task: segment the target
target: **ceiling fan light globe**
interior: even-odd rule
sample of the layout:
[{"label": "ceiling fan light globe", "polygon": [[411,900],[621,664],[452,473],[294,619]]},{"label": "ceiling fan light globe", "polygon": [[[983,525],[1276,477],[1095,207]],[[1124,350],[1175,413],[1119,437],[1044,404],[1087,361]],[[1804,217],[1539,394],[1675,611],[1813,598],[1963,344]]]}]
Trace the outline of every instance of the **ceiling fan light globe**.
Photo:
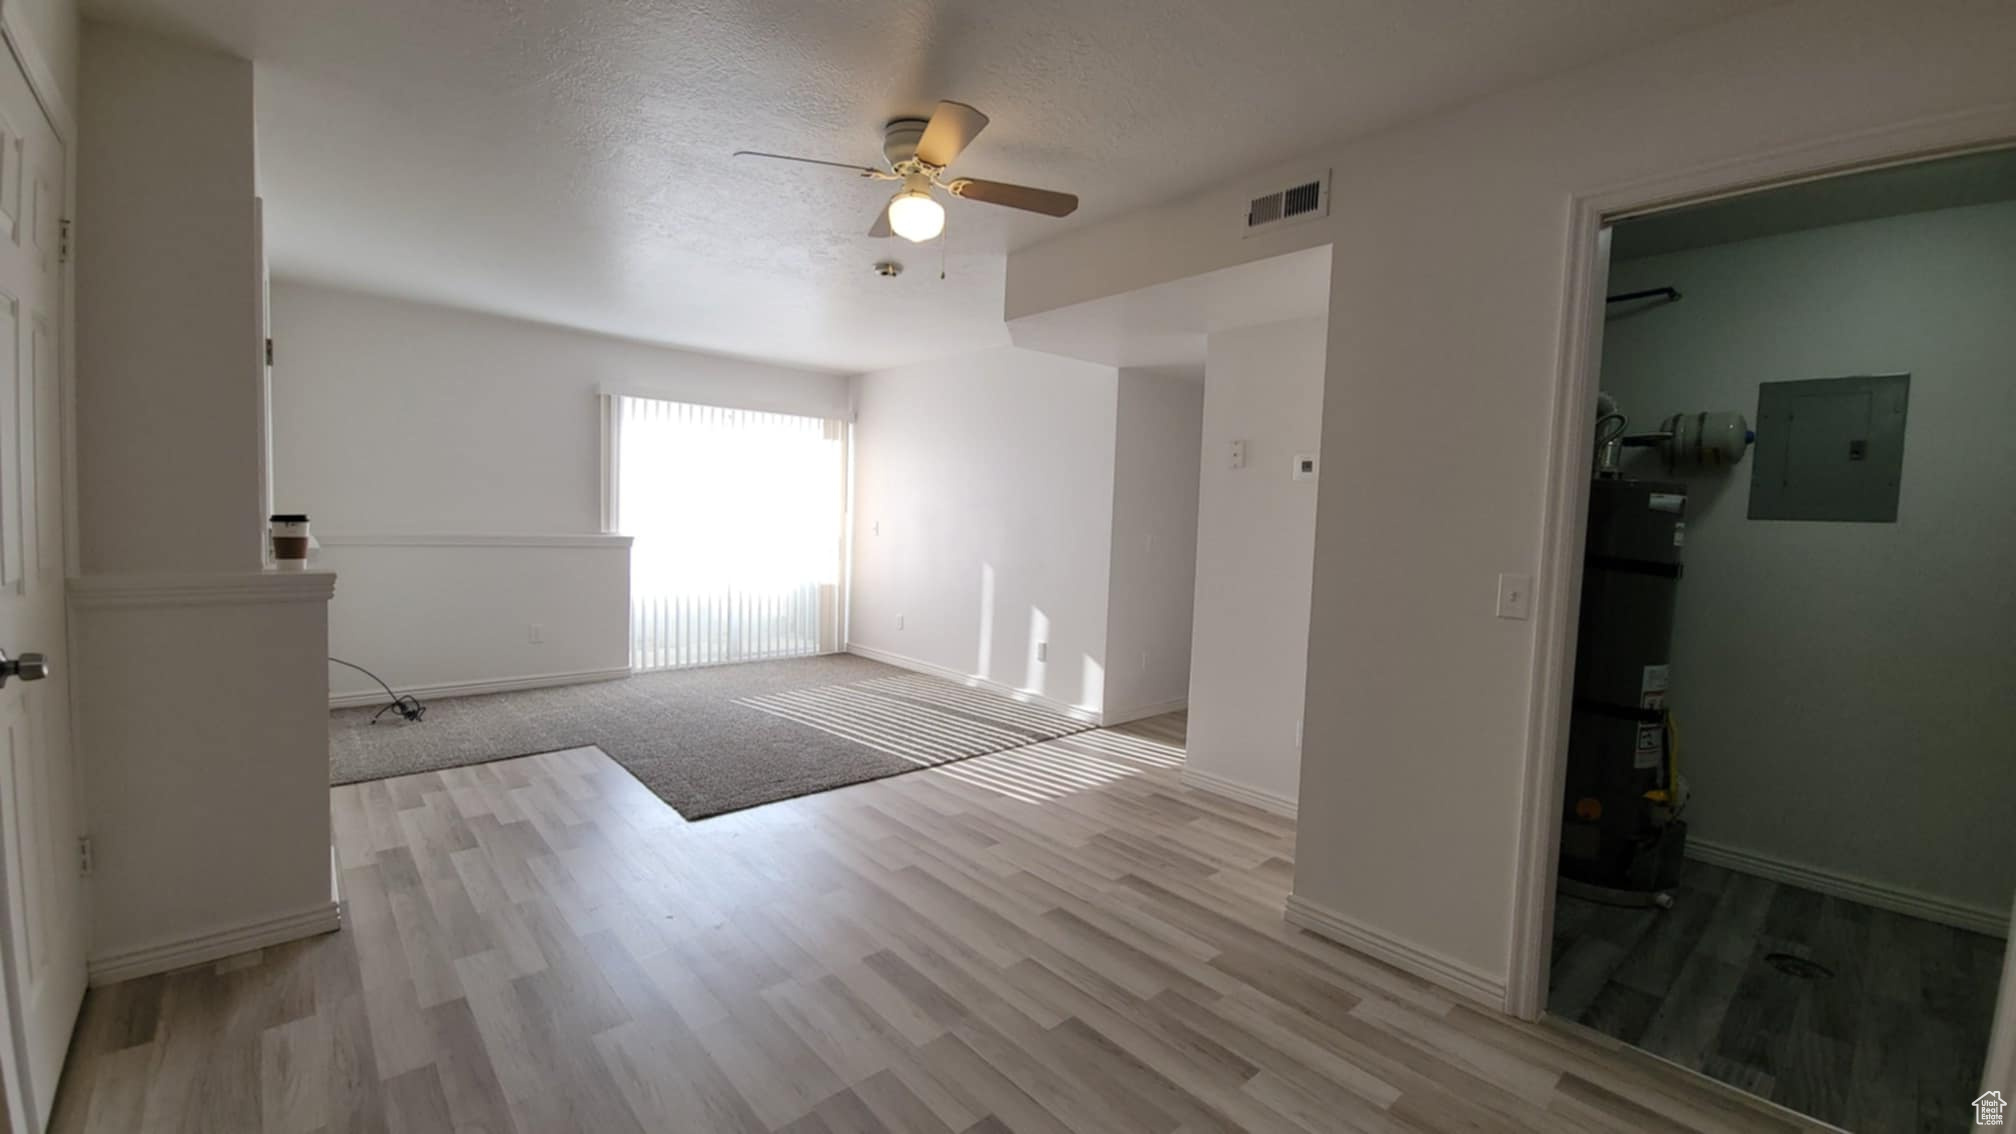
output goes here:
[{"label": "ceiling fan light globe", "polygon": [[888,217],[890,228],[895,234],[913,242],[924,242],[939,236],[944,227],[945,213],[943,206],[926,192],[907,190],[893,197],[888,207]]}]

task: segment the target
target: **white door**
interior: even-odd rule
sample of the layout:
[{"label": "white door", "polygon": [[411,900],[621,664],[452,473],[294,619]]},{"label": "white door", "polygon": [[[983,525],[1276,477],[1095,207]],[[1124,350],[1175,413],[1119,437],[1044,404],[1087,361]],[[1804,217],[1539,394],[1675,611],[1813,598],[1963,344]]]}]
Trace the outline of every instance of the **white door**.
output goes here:
[{"label": "white door", "polygon": [[13,1128],[39,1131],[45,1127],[85,984],[78,780],[72,761],[65,662],[63,447],[59,383],[60,225],[65,165],[63,149],[10,50],[0,49],[0,649],[13,659],[46,652],[51,673],[39,681],[12,675],[0,689],[0,885],[4,889],[5,923],[0,928],[0,956],[9,1028],[1,1044]]}]

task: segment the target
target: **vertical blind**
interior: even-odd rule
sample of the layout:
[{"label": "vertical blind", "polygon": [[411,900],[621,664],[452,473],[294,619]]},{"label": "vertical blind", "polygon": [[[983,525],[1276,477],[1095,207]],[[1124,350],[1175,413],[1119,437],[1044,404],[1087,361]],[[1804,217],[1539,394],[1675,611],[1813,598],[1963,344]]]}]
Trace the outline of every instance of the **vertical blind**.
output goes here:
[{"label": "vertical blind", "polygon": [[631,665],[639,671],[809,655],[836,648],[845,496],[845,422],[616,395],[612,409],[612,505],[617,530],[633,537],[631,583]]}]

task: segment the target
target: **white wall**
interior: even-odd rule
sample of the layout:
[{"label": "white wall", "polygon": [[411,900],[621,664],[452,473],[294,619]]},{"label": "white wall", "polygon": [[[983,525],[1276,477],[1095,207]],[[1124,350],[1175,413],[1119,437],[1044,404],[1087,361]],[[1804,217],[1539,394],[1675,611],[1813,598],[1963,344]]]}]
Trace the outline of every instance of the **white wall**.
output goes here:
[{"label": "white wall", "polygon": [[[1747,517],[1751,467],[1689,479],[1687,568],[1677,596],[1671,703],[1683,729],[1682,761],[1695,790],[1689,838],[1988,911],[1989,923],[2005,922],[2016,874],[2016,782],[2006,771],[2016,729],[2016,595],[2007,584],[2016,556],[2016,518],[2008,494],[2016,479],[2016,318],[2016,202],[1895,217],[1613,264],[1612,290],[1677,285],[1685,300],[1607,324],[1601,378],[1642,430],[1672,413],[1737,408],[1755,423],[1759,382],[1907,371],[1912,376],[1898,521],[1892,524],[1751,521]],[[1669,480],[1654,453],[1626,466],[1633,476]]]},{"label": "white wall", "polygon": [[[330,615],[332,647],[398,685],[431,688],[605,672],[627,667],[627,550],[591,540],[456,541],[427,538],[458,535],[585,536],[601,531],[601,439],[597,389],[606,384],[680,400],[828,417],[847,416],[848,385],[840,376],[705,355],[282,279],[273,284],[273,421],[276,509],[309,513],[315,532],[332,538],[319,561],[344,576]],[[376,689],[361,675],[337,668],[331,684],[340,697]]]},{"label": "white wall", "polygon": [[280,506],[310,512],[315,528],[333,531],[592,533],[600,530],[600,439],[596,392],[603,383],[634,387],[637,393],[718,405],[829,417],[846,416],[848,389],[845,377],[660,347],[450,308],[369,295],[282,278],[273,284],[275,472]]},{"label": "white wall", "polygon": [[79,108],[76,423],[82,575],[69,581],[79,755],[85,778],[86,829],[93,841],[91,970],[94,981],[138,975],[336,927],[338,912],[331,890],[325,612],[333,580],[325,573],[261,572],[260,242],[254,184],[252,67],[246,61],[95,23],[84,25]]},{"label": "white wall", "polygon": [[325,658],[329,574],[268,572],[231,576],[100,575],[72,582],[72,636],[80,673],[80,737],[86,748],[87,830],[93,840],[91,980],[99,985],[337,928],[338,914],[332,894]]},{"label": "white wall", "polygon": [[42,66],[47,68],[56,88],[74,115],[78,94],[78,63],[80,24],[77,4],[72,0],[12,0],[3,7],[9,26],[21,28],[33,42]]},{"label": "white wall", "polygon": [[[364,534],[342,536],[322,548],[316,566],[337,572],[342,581],[330,608],[330,654],[373,670],[399,691],[443,696],[619,677],[629,673],[629,539],[610,536],[549,537]],[[385,694],[375,682],[344,665],[330,668],[333,704],[383,704]]]},{"label": "white wall", "polygon": [[[1290,479],[1294,454],[1317,452],[1322,418],[1326,320],[1315,318],[1217,332],[1208,337],[1204,387],[1201,476],[1196,545],[1195,627],[1193,636],[1187,774],[1204,782],[1238,789],[1291,808],[1297,799],[1315,533],[1318,483]],[[1232,469],[1229,450],[1233,441],[1245,441],[1246,467]]]},{"label": "white wall", "polygon": [[257,570],[261,563],[259,391],[259,227],[256,209],[251,63],[93,22],[87,24],[78,162],[78,360],[76,370],[77,454],[81,567],[86,572]]},{"label": "white wall", "polygon": [[1192,606],[1195,581],[1200,439],[1203,421],[1204,386],[1199,374],[1191,370],[1126,368],[1118,372],[1104,716],[1108,723],[1174,708],[1187,699],[1191,664]]},{"label": "white wall", "polygon": [[[1334,244],[1323,416],[1324,490],[1320,495],[1300,808],[1323,819],[1300,827],[1295,892],[1298,901],[1487,998],[1511,970],[1514,886],[1535,687],[1535,631],[1553,612],[1523,623],[1493,617],[1497,573],[1536,571],[1540,556],[1568,280],[1573,196],[1972,109],[2005,120],[2016,89],[2007,46],[2016,40],[2016,6],[1984,0],[1902,5],[1863,0],[1800,0],[1359,140],[1340,143],[1181,202],[1084,228],[1010,255],[1006,308],[1010,319],[1308,246]],[[1336,170],[1331,214],[1324,220],[1242,240],[1238,220],[1251,193],[1313,166]],[[1980,136],[1981,122],[1941,120],[1953,137]]]},{"label": "white wall", "polygon": [[[1118,372],[1113,368],[1010,347],[861,376],[856,379],[855,551],[849,636],[854,648],[982,679],[1096,713],[1103,708]],[[1036,660],[1036,643],[1048,640],[1048,662]]]}]

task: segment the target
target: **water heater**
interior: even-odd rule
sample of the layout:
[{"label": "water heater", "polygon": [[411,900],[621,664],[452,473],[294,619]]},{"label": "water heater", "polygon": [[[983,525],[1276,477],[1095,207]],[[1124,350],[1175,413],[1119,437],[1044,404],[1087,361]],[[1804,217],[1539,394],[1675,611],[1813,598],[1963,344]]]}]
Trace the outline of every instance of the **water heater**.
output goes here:
[{"label": "water heater", "polygon": [[1559,867],[1563,879],[1602,891],[1587,896],[1652,902],[1676,884],[1685,826],[1674,817],[1675,794],[1666,719],[1669,653],[1685,537],[1685,487],[1679,484],[1600,478],[1591,483]]}]

